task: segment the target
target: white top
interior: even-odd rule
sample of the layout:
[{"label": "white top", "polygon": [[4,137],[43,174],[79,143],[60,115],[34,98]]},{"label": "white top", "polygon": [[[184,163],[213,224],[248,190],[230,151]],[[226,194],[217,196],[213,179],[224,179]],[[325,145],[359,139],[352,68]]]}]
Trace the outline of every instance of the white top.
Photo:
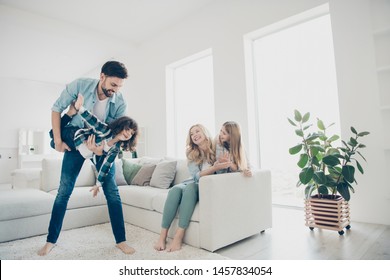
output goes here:
[{"label": "white top", "polygon": [[93,109],[93,113],[100,121],[104,122],[106,117],[106,111],[107,103],[109,99],[110,98],[106,98],[103,100],[99,100],[98,96],[95,104]]}]

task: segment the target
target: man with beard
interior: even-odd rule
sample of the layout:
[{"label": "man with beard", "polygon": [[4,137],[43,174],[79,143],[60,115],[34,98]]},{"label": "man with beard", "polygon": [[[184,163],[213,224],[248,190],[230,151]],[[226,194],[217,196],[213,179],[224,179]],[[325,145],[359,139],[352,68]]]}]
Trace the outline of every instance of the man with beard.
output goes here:
[{"label": "man with beard", "polygon": [[[123,63],[115,61],[108,61],[103,65],[101,70],[100,79],[80,78],[68,84],[52,107],[52,130],[55,148],[58,152],[64,152],[60,182],[57,195],[53,206],[46,244],[38,251],[38,255],[42,256],[48,254],[55,245],[59,236],[62,226],[69,198],[74,188],[75,183],[85,159],[78,150],[73,150],[61,139],[61,114],[68,106],[72,106],[72,102],[77,99],[78,93],[84,96],[84,107],[95,115],[101,121],[108,123],[126,114],[127,105],[122,95],[118,91],[123,85],[124,81],[127,77],[127,70]],[[131,254],[136,251],[126,243],[125,230],[122,205],[115,179],[115,165],[113,165],[107,175],[103,184],[103,189],[107,202],[111,224],[116,242],[116,246],[126,254]],[[86,145],[91,152],[91,156],[95,153],[95,163],[98,171],[104,160],[103,145],[97,147],[93,138],[89,138]],[[81,116],[76,114],[63,132],[68,129],[77,128],[83,128],[84,124]]]}]

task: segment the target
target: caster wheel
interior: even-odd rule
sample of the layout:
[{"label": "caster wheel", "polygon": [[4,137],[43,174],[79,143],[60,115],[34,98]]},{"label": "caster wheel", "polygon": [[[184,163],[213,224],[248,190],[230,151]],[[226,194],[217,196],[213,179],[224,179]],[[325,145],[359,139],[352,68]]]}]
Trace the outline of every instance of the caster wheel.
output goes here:
[{"label": "caster wheel", "polygon": [[346,228],[348,231],[351,227],[351,225],[348,225]]},{"label": "caster wheel", "polygon": [[342,231],[338,231],[339,235],[343,235],[344,233],[343,229]]},{"label": "caster wheel", "polygon": [[314,227],[309,227],[309,228],[312,232],[314,229]]}]

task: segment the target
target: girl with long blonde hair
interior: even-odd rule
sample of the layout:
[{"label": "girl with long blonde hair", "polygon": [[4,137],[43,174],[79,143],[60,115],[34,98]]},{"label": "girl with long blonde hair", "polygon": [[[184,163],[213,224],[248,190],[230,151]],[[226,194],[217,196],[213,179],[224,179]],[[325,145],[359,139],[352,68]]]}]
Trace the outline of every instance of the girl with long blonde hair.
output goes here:
[{"label": "girl with long blonde hair", "polygon": [[224,170],[219,171],[218,173],[231,172],[242,172],[246,176],[252,176],[252,174],[247,158],[244,146],[242,142],[241,134],[241,130],[239,124],[233,121],[226,121],[222,126],[219,134],[216,139],[215,150],[216,148],[216,157],[219,162],[229,162],[230,164],[228,168]]},{"label": "girl with long blonde hair", "polygon": [[[154,246],[155,250],[160,251],[167,249],[170,252],[180,250],[185,232],[189,225],[191,217],[199,198],[198,187],[200,177],[208,175],[214,174],[220,170],[228,168],[230,163],[226,162],[217,162],[215,156],[213,140],[205,127],[200,124],[195,124],[189,130],[186,145],[186,152],[188,167],[191,177],[181,183],[174,186],[170,189],[164,206],[161,231],[159,239]],[[175,233],[172,243],[166,249],[166,241],[169,229],[174,218],[179,210],[179,220],[178,227]]]}]

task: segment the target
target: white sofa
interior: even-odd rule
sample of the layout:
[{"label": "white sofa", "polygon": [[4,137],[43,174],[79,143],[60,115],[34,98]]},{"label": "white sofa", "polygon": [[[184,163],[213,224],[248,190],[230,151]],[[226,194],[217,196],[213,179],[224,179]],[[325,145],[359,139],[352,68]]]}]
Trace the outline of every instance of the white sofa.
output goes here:
[{"label": "white sofa", "polygon": [[[258,170],[249,178],[237,173],[205,176],[200,179],[199,186],[199,201],[192,216],[190,224],[185,236],[184,242],[190,245],[212,251],[216,250],[265,230],[272,227],[271,186],[271,173],[266,170]],[[62,159],[43,159],[41,170],[18,170],[13,173],[13,189],[0,191],[0,242],[8,241],[47,233],[51,211],[59,183]],[[118,185],[123,207],[125,222],[144,228],[153,232],[160,233],[163,207],[169,189],[149,186],[128,185],[123,183]],[[109,222],[106,201],[101,191],[95,199],[91,196],[90,188],[95,182],[95,175],[90,162],[86,160],[77,180],[75,188],[69,201],[68,208],[64,221],[63,230],[102,223]],[[184,159],[178,159],[176,166],[176,170],[172,185],[181,182],[190,176]],[[177,225],[176,218],[168,235],[172,237]],[[130,160],[142,165],[142,158]],[[122,166],[117,167],[117,174],[121,173]],[[156,163],[168,160],[156,159]]]}]

